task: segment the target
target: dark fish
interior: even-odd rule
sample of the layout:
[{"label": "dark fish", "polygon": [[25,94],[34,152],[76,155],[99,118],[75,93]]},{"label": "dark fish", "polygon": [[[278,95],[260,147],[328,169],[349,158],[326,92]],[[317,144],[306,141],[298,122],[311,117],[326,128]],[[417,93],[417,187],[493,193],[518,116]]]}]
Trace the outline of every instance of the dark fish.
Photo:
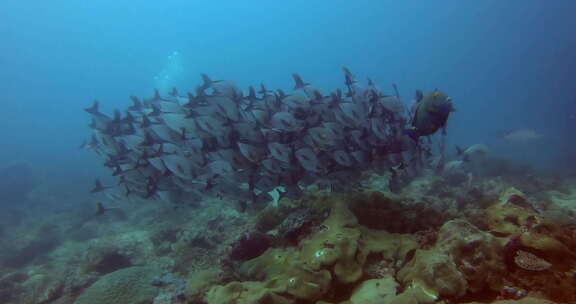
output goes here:
[{"label": "dark fish", "polygon": [[318,172],[320,171],[318,158],[317,157],[315,153],[309,148],[301,148],[295,152],[295,155],[302,167],[308,171],[313,172]]},{"label": "dark fish", "polygon": [[235,101],[227,97],[223,96],[214,96],[207,100],[210,105],[214,106],[217,111],[221,117],[229,119],[233,121],[239,121],[240,115],[238,107]]},{"label": "dark fish", "polygon": [[196,118],[195,121],[198,127],[204,131],[214,136],[220,136],[225,134],[226,130],[226,128],[221,121],[209,116],[202,116]]},{"label": "dark fish", "polygon": [[296,119],[292,113],[288,112],[278,112],[273,115],[271,119],[271,124],[274,128],[285,131],[294,131],[298,130],[303,127],[304,124],[303,121]]},{"label": "dark fish", "polygon": [[247,159],[254,163],[258,163],[264,158],[266,151],[263,149],[252,145],[239,142],[238,147],[243,156]]},{"label": "dark fish", "polygon": [[333,153],[333,157],[336,162],[341,165],[347,167],[351,167],[354,163],[352,159],[349,154],[345,151],[341,150],[338,150]]},{"label": "dark fish", "polygon": [[192,167],[190,162],[187,158],[174,154],[169,155],[165,155],[161,156],[163,163],[170,172],[179,177],[183,179],[189,180],[193,178],[192,173]]},{"label": "dark fish", "polygon": [[270,158],[266,158],[268,159],[265,159],[261,162],[262,166],[266,169],[268,174],[271,175],[280,175],[285,171],[280,164],[278,160]]},{"label": "dark fish", "polygon": [[278,160],[285,163],[289,163],[291,158],[292,150],[288,145],[283,144],[275,142],[272,142],[268,144],[268,149],[272,156],[273,157]]},{"label": "dark fish", "polygon": [[322,126],[318,127],[307,129],[307,131],[312,141],[313,146],[323,150],[330,149],[335,145],[338,138],[335,132],[334,132],[329,128]]},{"label": "dark fish", "polygon": [[224,96],[236,100],[242,98],[242,93],[240,89],[233,83],[229,81],[221,80],[211,80],[206,74],[202,74],[203,84],[200,89],[203,91],[210,88],[214,91],[214,95]]},{"label": "dark fish", "polygon": [[417,104],[412,119],[411,124],[412,128],[405,131],[413,139],[417,141],[418,137],[431,135],[442,129],[445,131],[446,124],[449,117],[450,113],[455,111],[450,97],[440,91],[437,90],[423,97]]}]

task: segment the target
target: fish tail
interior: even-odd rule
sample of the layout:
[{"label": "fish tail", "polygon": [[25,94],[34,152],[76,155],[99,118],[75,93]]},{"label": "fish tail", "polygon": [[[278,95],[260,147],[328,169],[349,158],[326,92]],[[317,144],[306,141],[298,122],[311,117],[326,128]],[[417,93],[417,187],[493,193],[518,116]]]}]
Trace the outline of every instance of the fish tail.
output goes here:
[{"label": "fish tail", "polygon": [[90,107],[85,109],[85,111],[89,113],[94,115],[98,115],[99,113],[99,104],[98,100],[94,100],[93,103],[94,104]]},{"label": "fish tail", "polygon": [[309,83],[305,83],[302,79],[300,75],[296,73],[293,73],[292,76],[295,82],[295,85],[294,90],[296,90],[304,88],[306,86],[310,85]]},{"label": "fish tail", "polygon": [[203,82],[202,88],[206,89],[212,86],[213,81],[209,78],[209,76],[205,74],[201,74],[201,75]]}]

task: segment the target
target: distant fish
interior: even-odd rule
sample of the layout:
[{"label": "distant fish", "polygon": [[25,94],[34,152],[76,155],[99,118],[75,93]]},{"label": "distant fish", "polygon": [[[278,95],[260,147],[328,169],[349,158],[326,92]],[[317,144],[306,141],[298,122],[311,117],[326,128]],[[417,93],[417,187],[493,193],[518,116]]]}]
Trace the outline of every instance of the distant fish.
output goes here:
[{"label": "distant fish", "polygon": [[516,129],[514,130],[508,131],[503,134],[502,138],[508,142],[513,143],[527,143],[536,141],[542,139],[544,135],[532,129]]},{"label": "distant fish", "polygon": [[486,156],[489,152],[489,150],[487,146],[483,144],[475,144],[465,149],[463,149],[457,146],[456,148],[457,152],[457,155],[461,157],[463,161],[473,161]]}]

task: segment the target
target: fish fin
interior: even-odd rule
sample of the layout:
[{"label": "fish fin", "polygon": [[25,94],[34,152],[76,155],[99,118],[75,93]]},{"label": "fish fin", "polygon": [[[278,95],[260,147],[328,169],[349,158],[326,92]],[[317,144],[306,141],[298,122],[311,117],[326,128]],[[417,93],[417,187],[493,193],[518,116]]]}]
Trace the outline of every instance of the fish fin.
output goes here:
[{"label": "fish fin", "polygon": [[154,90],[154,94],[153,101],[157,101],[161,100],[160,94],[158,89],[156,87]]},{"label": "fish fin", "polygon": [[155,104],[152,104],[151,106],[153,110],[152,111],[152,112],[147,115],[151,116],[159,116],[163,113],[162,112],[159,105]]},{"label": "fish fin", "polygon": [[394,83],[392,84],[395,94],[395,96],[398,98],[400,98],[400,96],[398,88],[396,83]]},{"label": "fish fin", "polygon": [[97,202],[97,210],[95,215],[98,216],[103,215],[106,211],[107,210],[103,205],[101,202]]},{"label": "fish fin", "polygon": [[281,89],[277,89],[277,95],[279,99],[282,99],[286,97],[287,96],[283,90]]},{"label": "fish fin", "polygon": [[264,84],[262,82],[260,85],[260,91],[259,89],[258,93],[264,96],[266,96],[268,92]]},{"label": "fish fin", "polygon": [[323,96],[319,91],[315,90],[314,91],[314,97],[316,101],[322,101],[323,97]]},{"label": "fish fin", "polygon": [[125,191],[126,189],[125,194],[125,196],[128,197],[132,194],[132,190],[127,186],[125,186]]},{"label": "fish fin", "polygon": [[464,151],[464,149],[460,148],[462,147],[456,146],[455,147],[457,156],[463,155]]},{"label": "fish fin", "polygon": [[422,90],[416,90],[415,93],[415,99],[417,103],[421,101],[422,100],[424,95],[423,94]]},{"label": "fish fin", "polygon": [[201,87],[204,89],[206,89],[212,86],[213,81],[209,78],[209,76],[205,74],[201,74],[202,79],[203,81],[203,85]]},{"label": "fish fin", "polygon": [[97,178],[96,177],[94,184],[95,184],[93,188],[90,192],[91,193],[96,193],[102,191],[104,187],[102,185],[99,179]]},{"label": "fish fin", "polygon": [[141,103],[138,97],[134,95],[131,95],[130,98],[132,100],[133,104],[133,106],[128,109],[139,110],[141,109]]},{"label": "fish fin", "polygon": [[98,100],[94,100],[93,103],[93,105],[91,107],[83,109],[85,110],[85,111],[93,115],[98,115],[100,114],[99,109],[99,104]]},{"label": "fish fin", "polygon": [[347,67],[343,66],[342,69],[344,73],[345,77],[345,84],[348,86],[350,86],[357,82],[354,79],[353,75],[349,69]]},{"label": "fish fin", "polygon": [[78,149],[86,149],[88,147],[88,143],[86,139],[85,138],[79,146]]},{"label": "fish fin", "polygon": [[114,111],[114,119],[113,117],[114,122],[120,122],[121,120],[121,114],[120,110],[116,109]]},{"label": "fish fin", "polygon": [[375,85],[371,78],[369,77],[367,78],[368,86],[372,87],[376,86]]},{"label": "fish fin", "polygon": [[251,86],[249,86],[249,93],[247,97],[250,101],[255,100],[256,98],[256,94],[255,89]]},{"label": "fish fin", "polygon": [[152,124],[149,118],[145,115],[142,116],[141,128],[147,128],[152,125]]},{"label": "fish fin", "polygon": [[122,168],[121,170],[120,166],[116,166],[112,174],[112,176],[117,176],[123,173]]},{"label": "fish fin", "polygon": [[305,83],[302,79],[300,75],[296,73],[293,73],[292,76],[295,82],[295,85],[294,90],[296,90],[304,88],[306,86],[310,85],[309,83]]}]

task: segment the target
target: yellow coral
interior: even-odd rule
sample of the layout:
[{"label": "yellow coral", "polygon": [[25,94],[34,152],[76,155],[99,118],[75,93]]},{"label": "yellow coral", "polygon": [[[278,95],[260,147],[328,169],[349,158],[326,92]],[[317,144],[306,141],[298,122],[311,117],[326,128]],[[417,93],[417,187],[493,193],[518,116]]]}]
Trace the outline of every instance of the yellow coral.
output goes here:
[{"label": "yellow coral", "polygon": [[300,246],[301,248],[299,257],[303,264],[310,269],[317,270],[334,265],[334,275],[341,283],[349,283],[357,281],[362,275],[362,267],[365,257],[357,256],[358,246],[358,241],[361,235],[356,218],[350,211],[343,200],[339,199],[334,201],[333,207],[329,216],[321,225],[321,230],[301,242]]}]

